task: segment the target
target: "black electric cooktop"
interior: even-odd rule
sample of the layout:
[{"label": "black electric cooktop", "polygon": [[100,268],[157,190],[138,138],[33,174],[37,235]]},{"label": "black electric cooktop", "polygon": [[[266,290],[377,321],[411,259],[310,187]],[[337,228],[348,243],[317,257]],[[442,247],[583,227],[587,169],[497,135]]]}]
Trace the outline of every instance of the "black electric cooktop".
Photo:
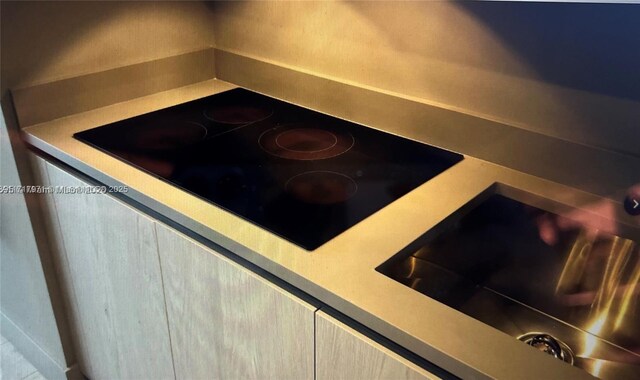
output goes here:
[{"label": "black electric cooktop", "polygon": [[74,137],[256,224],[308,250],[313,250],[461,160],[462,156],[312,111],[243,89],[236,89],[78,133]]}]

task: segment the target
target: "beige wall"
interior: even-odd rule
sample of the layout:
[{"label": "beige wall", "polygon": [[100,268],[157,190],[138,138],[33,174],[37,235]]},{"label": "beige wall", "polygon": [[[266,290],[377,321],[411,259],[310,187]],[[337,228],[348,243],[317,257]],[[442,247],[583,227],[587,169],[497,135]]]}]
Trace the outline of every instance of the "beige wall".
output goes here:
[{"label": "beige wall", "polygon": [[10,2],[2,1],[1,40],[2,51],[1,64],[1,80],[3,97],[7,88],[19,87],[113,68],[169,56],[213,45],[210,5],[199,2]]},{"label": "beige wall", "polygon": [[228,3],[216,5],[214,29],[217,47],[301,68],[318,74],[416,97],[428,102],[445,104],[453,108],[552,136],[630,153],[640,156],[637,131],[640,126],[640,69],[640,5],[611,5],[463,2],[394,2],[276,2]]},{"label": "beige wall", "polygon": [[[7,90],[108,69],[174,55],[213,45],[210,5],[200,2],[12,2],[2,1],[0,13],[1,42],[0,93],[2,97],[1,178],[1,185],[18,185],[21,178],[30,178],[29,167],[25,159],[24,148],[17,140],[17,127]],[[36,367],[48,356],[63,371],[74,357],[70,354],[65,356],[62,347],[66,338],[61,339],[58,333],[47,286],[32,226],[29,214],[29,207],[35,207],[19,195],[0,195],[0,218],[1,312],[11,322],[3,323],[3,330],[10,324],[29,336],[12,335],[12,339],[22,339],[14,343]],[[38,368],[52,378],[61,377],[49,368]],[[47,354],[38,356],[39,351]]]},{"label": "beige wall", "polygon": [[155,59],[212,45],[298,67],[318,74],[392,91],[545,134],[604,148],[640,155],[636,133],[640,120],[640,25],[640,5],[631,5],[464,2],[228,2],[215,4],[204,2],[8,2],[2,1],[2,54],[0,83],[3,97],[8,89]]}]

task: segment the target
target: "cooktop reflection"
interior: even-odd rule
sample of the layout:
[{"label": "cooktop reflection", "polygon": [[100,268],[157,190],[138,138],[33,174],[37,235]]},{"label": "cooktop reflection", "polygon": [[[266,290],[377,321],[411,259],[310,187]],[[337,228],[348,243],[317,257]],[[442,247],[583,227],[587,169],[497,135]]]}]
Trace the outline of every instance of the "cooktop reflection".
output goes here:
[{"label": "cooktop reflection", "polygon": [[313,250],[461,160],[460,155],[358,125],[242,89],[236,89],[78,133],[74,137],[256,224],[308,250]]}]

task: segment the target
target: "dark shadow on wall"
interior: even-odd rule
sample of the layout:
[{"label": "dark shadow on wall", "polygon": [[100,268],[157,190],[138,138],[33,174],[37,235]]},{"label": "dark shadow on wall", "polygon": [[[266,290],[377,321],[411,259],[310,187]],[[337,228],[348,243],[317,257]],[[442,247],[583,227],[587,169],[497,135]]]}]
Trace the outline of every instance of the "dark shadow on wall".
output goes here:
[{"label": "dark shadow on wall", "polygon": [[538,74],[538,79],[562,86],[636,101],[640,101],[640,4],[607,4],[488,2],[463,1],[454,3],[480,21],[496,35],[509,49]]},{"label": "dark shadow on wall", "polygon": [[99,1],[82,2],[72,1],[4,1],[0,2],[1,56],[0,72],[2,95],[6,95],[8,89],[100,71],[186,52],[212,44],[214,31],[209,32],[210,21],[206,17],[210,11],[205,2]]},{"label": "dark shadow on wall", "polygon": [[117,14],[125,11],[124,7],[119,4],[110,5],[98,2],[94,3],[75,3],[50,2],[38,3],[7,1],[2,1],[1,31],[2,61],[2,86],[3,92],[24,81],[29,81],[33,73],[37,73],[48,65],[77,40],[82,38],[94,27],[108,21]]}]

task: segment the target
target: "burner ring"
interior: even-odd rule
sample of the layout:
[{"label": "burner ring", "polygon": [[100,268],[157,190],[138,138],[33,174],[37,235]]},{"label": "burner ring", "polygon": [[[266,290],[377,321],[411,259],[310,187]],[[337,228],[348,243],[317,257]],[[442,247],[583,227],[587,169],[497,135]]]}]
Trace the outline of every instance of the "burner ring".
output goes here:
[{"label": "burner ring", "polygon": [[154,123],[131,126],[126,132],[124,139],[126,145],[132,148],[150,151],[168,151],[175,150],[189,146],[202,141],[207,136],[208,130],[202,124],[192,121],[184,121],[167,120],[159,123]]},{"label": "burner ring", "polygon": [[354,196],[358,189],[357,183],[350,177],[341,173],[329,171],[311,171],[299,174],[289,179],[285,185],[285,191],[298,200],[306,203],[324,205],[329,205],[344,202]]},{"label": "burner ring", "polygon": [[286,130],[275,136],[275,142],[278,147],[296,153],[315,153],[325,151],[332,148],[338,144],[338,137],[331,132],[325,130],[310,128],[295,128]]},{"label": "burner ring", "polygon": [[355,145],[355,140],[351,134],[345,131],[316,127],[313,125],[308,126],[301,123],[292,123],[294,124],[281,125],[263,132],[258,139],[259,144],[264,151],[274,156],[287,159],[298,160],[315,160],[332,158],[342,154],[350,150]]},{"label": "burner ring", "polygon": [[261,121],[266,119],[272,116],[274,112],[273,109],[259,106],[250,105],[246,106],[236,105],[209,105],[203,112],[204,116],[209,120],[215,123],[234,125],[240,126]]}]

